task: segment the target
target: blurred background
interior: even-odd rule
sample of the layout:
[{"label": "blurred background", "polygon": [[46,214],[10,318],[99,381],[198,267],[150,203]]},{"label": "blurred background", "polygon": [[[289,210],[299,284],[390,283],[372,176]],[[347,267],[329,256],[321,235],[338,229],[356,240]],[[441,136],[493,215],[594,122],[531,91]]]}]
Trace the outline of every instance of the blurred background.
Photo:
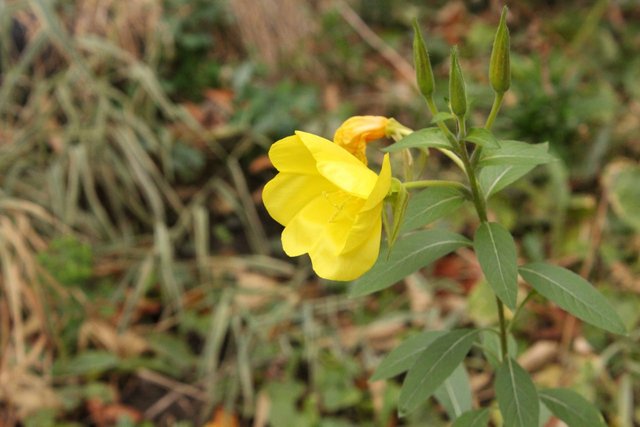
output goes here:
[{"label": "blurred background", "polygon": [[[261,203],[261,188],[275,174],[265,153],[273,142],[300,129],[329,137],[347,116],[369,114],[391,116],[413,128],[427,127],[430,118],[415,88],[411,58],[412,20],[417,17],[426,37],[437,80],[436,102],[445,109],[449,47],[457,43],[473,109],[470,121],[482,124],[493,100],[486,71],[502,1],[331,0],[0,0],[0,426],[319,426],[446,426],[455,405],[487,404],[492,400],[490,365],[476,353],[468,358],[468,374],[455,377],[462,395],[441,395],[404,420],[394,415],[401,380],[371,383],[366,380],[383,356],[412,332],[470,324],[485,326],[495,323],[494,302],[471,252],[459,251],[387,290],[365,298],[347,298],[348,284],[324,282],[314,277],[307,258],[286,259],[279,244],[280,226],[268,217]],[[520,363],[532,372],[539,386],[569,386],[597,404],[611,426],[640,426],[640,18],[638,1],[529,0],[510,3],[513,82],[494,130],[502,138],[548,143],[560,161],[538,169],[490,201],[491,212],[519,238],[520,255],[529,260],[548,258],[589,278],[611,300],[631,331],[628,337],[613,336],[574,320],[555,307],[534,298],[514,328]],[[469,235],[477,220],[469,208],[437,224]],[[446,159],[433,153],[427,166],[429,177],[460,179]],[[543,417],[546,427],[560,426],[559,421]]]}]

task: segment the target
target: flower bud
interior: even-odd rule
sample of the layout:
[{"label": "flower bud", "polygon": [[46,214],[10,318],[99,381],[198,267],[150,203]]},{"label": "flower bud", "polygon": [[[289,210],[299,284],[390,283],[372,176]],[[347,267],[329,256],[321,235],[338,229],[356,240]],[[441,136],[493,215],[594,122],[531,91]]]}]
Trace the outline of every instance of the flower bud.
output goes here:
[{"label": "flower bud", "polygon": [[499,26],[496,32],[491,55],[489,72],[490,82],[495,92],[501,94],[509,90],[511,77],[510,72],[510,37],[508,28],[506,22],[506,17],[508,10],[506,6],[502,10]]},{"label": "flower bud", "polygon": [[449,81],[449,98],[450,108],[453,114],[454,114],[458,117],[464,117],[467,110],[467,102],[465,85],[458,59],[457,47],[453,47],[451,53],[451,61]]},{"label": "flower bud", "polygon": [[420,91],[425,98],[430,98],[434,91],[435,84],[431,65],[428,52],[422,34],[415,19],[413,25],[414,29],[413,50],[414,62],[416,73],[416,79]]},{"label": "flower bud", "polygon": [[399,235],[400,230],[403,223],[409,200],[409,193],[408,191],[397,178],[391,178],[391,186],[386,200],[391,206],[391,223],[389,223],[389,219],[385,218],[385,226],[387,237],[389,251],[391,251]]},{"label": "flower bud", "polygon": [[366,165],[367,164],[366,149],[366,144],[374,140],[382,138],[386,136],[387,127],[390,119],[382,116],[353,116],[346,120],[336,131],[333,139],[334,143],[342,147],[353,155]]}]

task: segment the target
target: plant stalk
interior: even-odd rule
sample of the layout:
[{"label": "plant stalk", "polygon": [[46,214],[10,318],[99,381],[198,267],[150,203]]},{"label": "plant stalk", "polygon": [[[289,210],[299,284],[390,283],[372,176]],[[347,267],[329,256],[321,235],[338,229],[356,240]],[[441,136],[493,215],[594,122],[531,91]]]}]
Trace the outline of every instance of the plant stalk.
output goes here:
[{"label": "plant stalk", "polygon": [[[485,198],[480,189],[473,164],[470,159],[465,143],[461,139],[464,135],[457,139],[448,127],[439,121],[438,125],[454,147],[458,150],[469,184],[474,205],[479,218],[483,223],[488,221]],[[506,323],[503,303],[496,296],[496,301],[499,319],[501,352],[503,360],[508,356]],[[500,108],[504,94],[496,94],[491,112],[484,127],[490,129]],[[426,101],[431,112],[434,116],[439,112],[432,97],[427,97]],[[460,131],[464,131],[464,124],[462,122]],[[474,153],[474,158],[476,158],[475,153],[479,154],[477,149]]]}]

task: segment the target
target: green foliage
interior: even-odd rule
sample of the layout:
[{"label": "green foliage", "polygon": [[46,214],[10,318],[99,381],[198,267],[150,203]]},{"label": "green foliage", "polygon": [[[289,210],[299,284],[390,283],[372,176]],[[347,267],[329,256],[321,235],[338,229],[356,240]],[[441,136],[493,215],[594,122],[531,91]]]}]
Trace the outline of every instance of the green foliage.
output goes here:
[{"label": "green foliage", "polygon": [[474,248],[482,270],[495,293],[510,309],[515,310],[517,299],[517,255],[515,242],[511,234],[498,223],[491,223],[485,222],[480,225],[476,232],[474,240]]},{"label": "green foliage", "polygon": [[450,376],[435,390],[434,395],[435,399],[444,407],[450,419],[455,420],[463,414],[461,413],[471,410],[473,399],[471,391],[471,386],[469,376],[464,365],[460,363]]},{"label": "green foliage", "polygon": [[501,147],[500,143],[494,135],[488,130],[484,128],[471,128],[468,132],[464,137],[464,141],[471,142],[481,147],[486,148],[497,150]]},{"label": "green foliage", "polygon": [[181,99],[200,99],[205,89],[219,86],[221,70],[223,66],[222,59],[214,57],[211,53],[220,48],[211,33],[212,28],[224,28],[230,20],[229,14],[223,2],[212,2],[204,0],[163,0],[166,11],[168,30],[174,41],[174,54],[165,65],[163,85],[171,95]]},{"label": "green foliage", "polygon": [[81,242],[72,236],[66,236],[52,240],[48,248],[44,251],[38,254],[38,260],[43,267],[60,283],[67,286],[82,286],[87,284],[92,275],[94,256],[90,245]]},{"label": "green foliage", "polygon": [[497,165],[520,166],[532,166],[547,163],[553,160],[553,157],[547,153],[547,144],[530,144],[518,141],[501,141],[498,148],[490,148],[484,150],[478,166],[483,167]]},{"label": "green foliage", "polygon": [[424,149],[431,148],[452,149],[451,144],[439,128],[435,128],[426,128],[415,131],[401,139],[400,141],[383,149],[386,152],[396,152],[410,148],[420,148]]},{"label": "green foliage", "polygon": [[402,388],[399,400],[399,413],[404,416],[414,410],[437,390],[440,385],[448,378],[463,360],[469,351],[479,331],[474,329],[468,330],[462,329],[449,332],[442,336],[437,338],[420,355],[412,367],[407,373]]},{"label": "green foliage", "polygon": [[425,226],[441,218],[449,215],[456,211],[465,201],[465,197],[459,190],[449,187],[434,187],[422,191],[410,197],[402,228],[403,231],[408,231]]},{"label": "green foliage", "polygon": [[505,425],[516,427],[538,427],[539,411],[539,401],[536,389],[528,373],[511,358],[507,358],[498,369],[496,373],[495,386],[496,395]]},{"label": "green foliage", "polygon": [[410,235],[400,240],[389,254],[385,248],[381,248],[380,255],[373,268],[353,283],[350,289],[351,297],[360,296],[381,290],[394,284],[406,276],[428,265],[437,259],[465,245],[470,245],[469,240],[458,234],[443,230],[434,229],[434,230],[421,231]]},{"label": "green foliage", "polygon": [[419,357],[421,353],[425,350],[438,338],[444,335],[445,331],[425,331],[409,338],[387,355],[384,359],[378,366],[376,370],[371,377],[371,381],[375,381],[390,378],[405,372],[411,368]]},{"label": "green foliage", "polygon": [[602,295],[588,282],[576,274],[566,269],[548,264],[537,262],[520,267],[519,272],[528,283],[539,293],[580,319],[613,333],[625,334],[625,328],[616,311]]},{"label": "green foliage", "polygon": [[486,427],[488,423],[490,415],[489,409],[485,409],[475,410],[471,410],[466,412],[458,418],[456,420],[451,427]]},{"label": "green foliage", "polygon": [[589,402],[577,393],[570,389],[546,389],[539,392],[540,399],[544,405],[548,407],[555,416],[566,423],[570,427],[604,427],[606,426],[599,411]]}]

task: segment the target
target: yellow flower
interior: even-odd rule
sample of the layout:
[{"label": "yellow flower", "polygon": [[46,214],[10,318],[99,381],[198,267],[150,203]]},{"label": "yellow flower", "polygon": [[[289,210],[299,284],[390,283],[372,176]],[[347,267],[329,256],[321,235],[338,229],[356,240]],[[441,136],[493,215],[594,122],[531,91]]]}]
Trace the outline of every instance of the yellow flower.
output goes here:
[{"label": "yellow flower", "polygon": [[389,119],[382,116],[355,116],[346,120],[336,131],[334,137],[334,142],[352,154],[366,165],[367,164],[366,151],[366,144],[371,141],[382,138],[386,135],[387,126]]},{"label": "yellow flower", "polygon": [[388,155],[385,155],[379,176],[346,151],[327,139],[308,133],[297,131],[295,135],[287,137],[273,144],[269,152],[270,159],[279,172],[264,188],[262,197],[266,208],[271,216],[285,227],[281,237],[284,251],[288,256],[298,256],[308,252],[317,275],[327,279],[346,281],[355,279],[371,268],[378,256],[381,238],[382,206],[391,184],[391,171]]}]

